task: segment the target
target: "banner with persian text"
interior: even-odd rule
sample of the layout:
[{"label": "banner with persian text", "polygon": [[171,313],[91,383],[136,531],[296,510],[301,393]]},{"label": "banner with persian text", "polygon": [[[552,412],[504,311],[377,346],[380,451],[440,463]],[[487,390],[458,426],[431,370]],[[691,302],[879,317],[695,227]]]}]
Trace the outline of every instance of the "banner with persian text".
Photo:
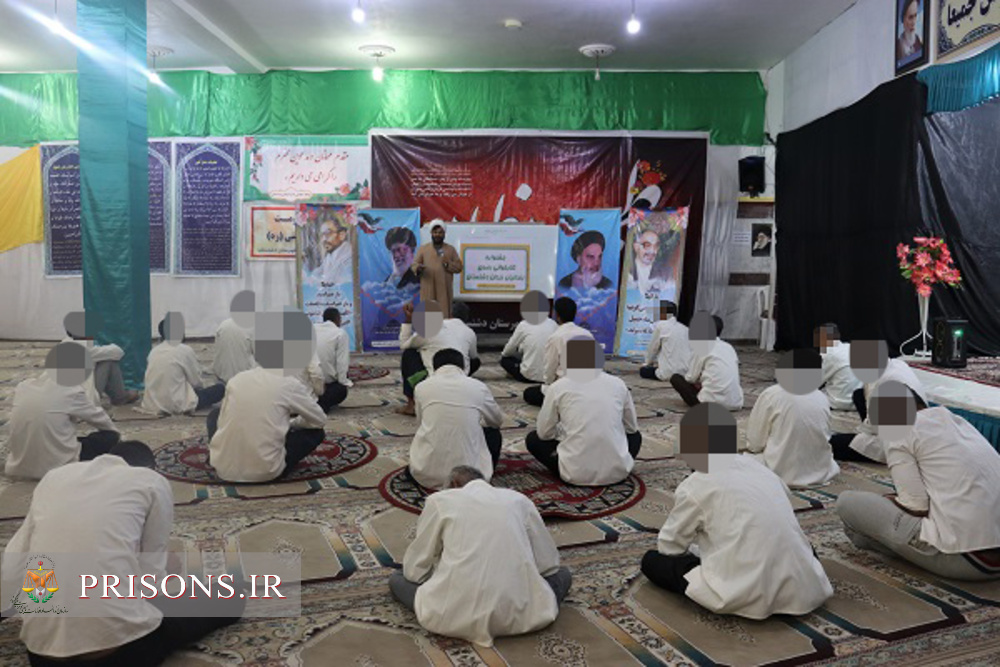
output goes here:
[{"label": "banner with persian text", "polygon": [[557,299],[564,296],[573,299],[577,305],[577,324],[589,330],[608,355],[612,353],[615,339],[618,295],[619,260],[621,248],[620,233],[620,211],[616,209],[598,210],[561,210],[560,215],[557,257],[555,295]]},{"label": "banner with persian text", "polygon": [[175,166],[174,193],[176,208],[175,272],[182,275],[221,276],[239,276],[240,268],[239,256],[240,178],[241,146],[239,142],[227,141],[213,142],[175,142]]},{"label": "banner with persian text", "polygon": [[314,323],[321,322],[324,309],[331,307],[337,308],[341,316],[341,328],[348,332],[352,350],[356,351],[355,272],[354,249],[358,211],[356,206],[351,204],[299,204],[297,214],[296,246],[298,295],[299,306]]},{"label": "banner with persian text", "polygon": [[420,280],[411,269],[420,234],[419,209],[366,209],[357,213],[358,267],[360,293],[363,351],[398,351],[398,339],[401,323],[405,321],[402,308],[405,303],[419,301]]},{"label": "banner with persian text", "polygon": [[1000,30],[1000,3],[992,0],[941,0],[939,6],[937,59],[944,58],[954,51],[962,49],[991,35],[995,36]]},{"label": "banner with persian text", "polygon": [[248,255],[250,260],[295,259],[296,218],[298,210],[296,206],[281,206],[262,204],[249,206],[248,227]]},{"label": "banner with persian text", "polygon": [[326,136],[286,137],[259,136],[245,138],[245,169],[244,199],[248,201],[266,200],[289,202],[322,202],[368,200],[371,162],[367,136]]},{"label": "banner with persian text", "polygon": [[634,209],[630,212],[624,256],[623,277],[620,296],[621,308],[618,319],[619,327],[615,350],[618,356],[635,356],[644,354],[657,318],[659,302],[665,300],[677,303],[681,288],[684,251],[688,222],[689,206],[659,211]]}]

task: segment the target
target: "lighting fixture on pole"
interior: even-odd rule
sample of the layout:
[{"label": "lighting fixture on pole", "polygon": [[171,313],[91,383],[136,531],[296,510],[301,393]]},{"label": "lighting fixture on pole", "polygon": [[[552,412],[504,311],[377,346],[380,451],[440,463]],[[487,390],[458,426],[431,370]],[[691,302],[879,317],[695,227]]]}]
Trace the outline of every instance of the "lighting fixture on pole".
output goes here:
[{"label": "lighting fixture on pole", "polygon": [[635,0],[632,0],[631,5],[631,9],[632,9],[629,21],[627,23],[626,27],[629,34],[637,34],[641,28],[641,22],[636,18],[635,4]]},{"label": "lighting fixture on pole", "polygon": [[614,53],[616,49],[614,46],[606,44],[591,44],[580,47],[579,51],[586,57],[595,59],[595,81],[600,81],[600,58],[609,56]]},{"label": "lighting fixture on pole", "polygon": [[375,65],[372,71],[372,77],[377,82],[381,82],[384,76],[384,72],[380,62],[382,58],[395,52],[394,47],[383,45],[364,45],[358,48],[363,53],[375,59]]},{"label": "lighting fixture on pole", "polygon": [[155,85],[163,87],[165,85],[159,76],[156,71],[156,58],[172,54],[174,51],[168,47],[160,46],[150,46],[147,50],[147,55],[151,58],[152,62],[151,68],[147,70],[146,74],[149,82]]},{"label": "lighting fixture on pole", "polygon": [[361,0],[357,0],[357,3],[355,7],[352,11],[351,16],[353,21],[359,24],[365,22],[366,14],[361,4]]}]

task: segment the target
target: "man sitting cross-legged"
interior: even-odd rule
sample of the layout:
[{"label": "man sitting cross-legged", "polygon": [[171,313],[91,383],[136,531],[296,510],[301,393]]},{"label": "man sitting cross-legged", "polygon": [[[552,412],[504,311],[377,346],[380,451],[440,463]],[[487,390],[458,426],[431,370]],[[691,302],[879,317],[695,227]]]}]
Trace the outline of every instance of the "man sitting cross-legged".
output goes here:
[{"label": "man sitting cross-legged", "polygon": [[61,342],[75,343],[87,348],[94,363],[93,373],[85,384],[86,391],[91,401],[101,407],[101,395],[106,395],[113,405],[122,405],[134,402],[139,399],[139,392],[126,389],[120,366],[120,362],[124,356],[124,350],[116,344],[97,345],[94,337],[101,329],[101,317],[95,314],[76,311],[68,314],[63,320],[67,335]]},{"label": "man sitting cross-legged", "polygon": [[335,406],[340,404],[347,397],[348,389],[354,385],[348,376],[350,361],[350,340],[347,331],[341,328],[341,316],[339,310],[331,307],[324,310],[323,322],[315,325],[317,344],[317,357],[323,378],[324,390],[318,400],[320,407],[327,413]]},{"label": "man sitting cross-legged", "polygon": [[592,337],[567,341],[567,374],[548,387],[537,422],[537,430],[528,434],[525,443],[528,451],[560,479],[568,484],[593,486],[615,484],[625,480],[634,466],[634,459],[642,446],[634,404],[628,388],[620,378],[606,374],[600,368],[604,355]]},{"label": "man sitting cross-legged", "polygon": [[963,580],[1000,580],[1000,456],[978,430],[965,420],[944,407],[929,408],[916,392],[900,383],[891,381],[880,386],[872,417],[877,426],[880,439],[886,443],[886,456],[897,494],[884,496],[868,492],[844,491],[837,500],[837,511],[844,523],[845,531],[855,546],[897,556],[939,576]]},{"label": "man sitting cross-legged", "polygon": [[732,346],[719,338],[723,329],[723,319],[699,311],[692,320],[689,340],[693,355],[690,368],[686,375],[676,374],[670,377],[671,384],[688,406],[693,406],[703,402],[713,402],[721,405],[732,411],[742,410],[744,397],[740,383],[738,356]]},{"label": "man sitting cross-legged", "polygon": [[522,298],[520,310],[523,319],[518,324],[503,350],[501,355],[500,364],[509,375],[520,382],[541,382],[544,378],[545,351],[547,342],[559,326],[549,316],[549,300],[541,291],[531,291]]},{"label": "man sitting cross-legged", "polygon": [[654,379],[668,382],[674,374],[685,375],[690,368],[692,354],[689,342],[689,328],[677,320],[677,305],[670,301],[661,301],[659,307],[659,320],[654,327],[647,348],[644,361],[646,365],[640,368],[640,376],[646,379]]},{"label": "man sitting cross-legged", "polygon": [[828,397],[832,410],[849,411],[855,407],[854,396],[862,387],[861,381],[855,376],[850,367],[850,344],[841,341],[839,329],[835,323],[828,323],[816,328],[814,335],[814,346],[818,348],[822,356],[823,390]]},{"label": "man sitting cross-legged", "polygon": [[833,595],[832,587],[797,520],[786,493],[786,487],[776,475],[752,457],[737,454],[737,425],[727,408],[713,403],[702,403],[689,410],[680,423],[680,454],[696,471],[677,485],[673,507],[659,534],[656,551],[648,551],[641,562],[642,573],[656,585],[684,595],[712,612],[762,620],[774,614],[809,614]]},{"label": "man sitting cross-legged", "polygon": [[[164,581],[168,565],[168,546],[173,522],[173,498],[168,481],[154,470],[155,462],[152,452],[140,441],[123,441],[92,461],[68,464],[48,473],[36,487],[26,519],[6,547],[3,562],[5,580],[22,580],[27,555],[49,567],[46,577],[55,575],[55,563],[44,561],[48,554],[73,554],[77,561],[92,562],[94,575],[113,575],[122,583],[115,590],[119,597],[90,590],[86,603],[61,597],[52,601],[57,609],[66,603],[86,614],[33,613],[22,616],[21,639],[27,648],[31,666],[159,665],[174,651],[196,642],[212,631],[240,620],[245,601],[238,599],[171,600],[162,595],[139,597],[139,579],[152,574],[157,585]],[[135,577],[135,595],[129,599],[127,576]],[[196,614],[181,617],[191,606],[216,615]],[[67,593],[78,583],[64,584]],[[42,605],[36,611],[50,610],[52,605]]]},{"label": "man sitting cross-legged", "polygon": [[[298,376],[310,363],[314,355],[312,323],[303,312],[257,312],[255,357],[260,366],[237,374],[228,382],[222,405],[208,414],[209,461],[222,479],[234,482],[261,482],[273,480],[285,474],[323,442],[326,417],[314,396]],[[278,340],[265,339],[266,332],[281,332]]]},{"label": "man sitting cross-legged", "polygon": [[503,414],[487,386],[480,381],[466,376],[462,366],[463,360],[461,353],[453,349],[444,349],[435,353],[433,360],[434,374],[416,387],[415,394],[416,415],[420,424],[411,444],[409,470],[412,477],[424,487],[435,489],[444,487],[448,482],[448,473],[457,465],[471,465],[482,471],[487,482],[491,478],[500,454],[502,442],[499,428],[503,421]]},{"label": "man sitting cross-legged", "polygon": [[545,393],[550,385],[566,374],[566,344],[568,340],[575,338],[593,338],[591,332],[579,326],[574,322],[577,310],[577,304],[568,297],[561,297],[554,302],[555,320],[559,326],[550,336],[545,346],[542,385],[527,387],[523,393],[523,398],[528,404],[540,407],[543,403]]},{"label": "man sitting cross-legged", "polygon": [[427,499],[417,524],[416,537],[405,553],[402,572],[397,571],[389,579],[390,590],[395,598],[415,613],[420,624],[431,632],[472,642],[482,646],[492,646],[495,637],[528,633],[546,627],[556,619],[560,604],[570,589],[572,577],[568,569],[560,566],[558,551],[535,506],[527,497],[513,490],[493,488],[474,467],[460,466],[451,471],[449,489],[432,494]]},{"label": "man sitting cross-legged", "polygon": [[203,386],[200,366],[193,350],[184,343],[184,322],[180,313],[168,313],[158,326],[162,342],[151,350],[148,357],[145,379],[145,391],[141,407],[143,411],[155,414],[177,415],[191,413],[219,403],[225,394],[225,385],[221,383],[208,387]]}]

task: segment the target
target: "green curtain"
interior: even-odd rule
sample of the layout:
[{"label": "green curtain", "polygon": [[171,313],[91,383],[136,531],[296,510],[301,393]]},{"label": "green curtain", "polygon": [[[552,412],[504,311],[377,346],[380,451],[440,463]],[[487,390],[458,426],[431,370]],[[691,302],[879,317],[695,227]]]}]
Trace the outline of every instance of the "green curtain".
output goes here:
[{"label": "green curtain", "polygon": [[928,87],[927,113],[958,111],[981,103],[1000,94],[1000,42],[997,45],[972,58],[951,64],[937,65],[926,68],[918,74],[918,79]]},{"label": "green curtain", "polygon": [[[607,72],[596,82],[592,72],[446,72],[422,70],[387,71],[383,83],[374,82],[368,70],[313,72],[282,70],[259,74],[218,75],[202,71],[162,72],[168,90],[150,88],[148,103],[148,136],[328,135],[364,135],[372,128],[442,129],[494,128],[499,129],[709,131],[712,143],[726,145],[762,145],[766,93],[757,72],[666,73],[662,72]],[[0,74],[0,145],[26,146],[42,141],[75,139],[77,131],[75,74]],[[41,101],[46,113],[38,114],[18,96],[3,95],[6,88]]]}]

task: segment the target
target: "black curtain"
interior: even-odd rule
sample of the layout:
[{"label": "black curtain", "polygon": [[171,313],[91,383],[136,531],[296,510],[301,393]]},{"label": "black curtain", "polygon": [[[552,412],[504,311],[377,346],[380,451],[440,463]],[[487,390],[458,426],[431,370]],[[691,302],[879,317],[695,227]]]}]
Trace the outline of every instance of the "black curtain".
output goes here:
[{"label": "black curtain", "polygon": [[777,350],[811,345],[813,328],[825,322],[837,322],[845,339],[883,338],[894,348],[919,331],[918,303],[913,287],[899,274],[895,245],[913,238],[922,227],[916,164],[926,89],[911,74],[881,86],[855,105],[838,111],[797,130],[778,136],[776,174]]},{"label": "black curtain", "polygon": [[932,232],[945,238],[962,275],[962,289],[936,288],[932,300],[931,316],[944,314],[969,320],[967,341],[971,350],[993,356],[1000,355],[1000,278],[992,273],[1000,268],[1000,104],[1000,100],[995,100],[962,111],[936,113],[924,119],[918,155],[917,171],[921,205]]}]

